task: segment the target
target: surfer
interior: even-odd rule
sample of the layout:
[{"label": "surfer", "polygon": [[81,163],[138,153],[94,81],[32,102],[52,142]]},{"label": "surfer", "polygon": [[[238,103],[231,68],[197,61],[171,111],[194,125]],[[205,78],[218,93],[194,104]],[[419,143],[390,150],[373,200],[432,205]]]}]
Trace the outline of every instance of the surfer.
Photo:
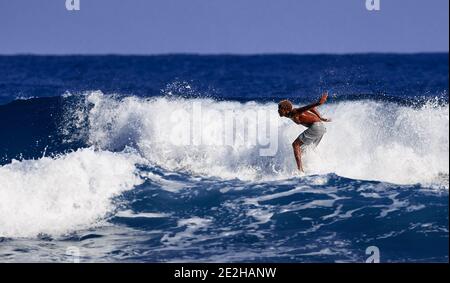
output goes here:
[{"label": "surfer", "polygon": [[292,144],[297,165],[299,171],[304,172],[301,160],[302,151],[305,147],[310,145],[317,146],[321,140],[326,131],[326,129],[322,122],[330,122],[332,120],[322,117],[315,107],[317,107],[325,103],[328,97],[328,93],[326,91],[318,102],[299,108],[293,108],[293,104],[288,100],[283,100],[278,103],[278,112],[280,116],[289,118],[297,124],[300,124],[308,128],[303,132],[302,132]]}]

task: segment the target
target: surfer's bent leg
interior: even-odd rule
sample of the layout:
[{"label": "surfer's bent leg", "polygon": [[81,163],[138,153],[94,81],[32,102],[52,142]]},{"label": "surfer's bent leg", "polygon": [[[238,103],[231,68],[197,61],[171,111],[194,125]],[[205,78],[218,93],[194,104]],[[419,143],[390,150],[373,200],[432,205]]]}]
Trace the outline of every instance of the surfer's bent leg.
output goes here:
[{"label": "surfer's bent leg", "polygon": [[294,154],[297,165],[298,170],[302,171],[303,173],[303,169],[301,159],[301,147],[303,143],[302,142],[298,137],[292,144],[294,152]]}]

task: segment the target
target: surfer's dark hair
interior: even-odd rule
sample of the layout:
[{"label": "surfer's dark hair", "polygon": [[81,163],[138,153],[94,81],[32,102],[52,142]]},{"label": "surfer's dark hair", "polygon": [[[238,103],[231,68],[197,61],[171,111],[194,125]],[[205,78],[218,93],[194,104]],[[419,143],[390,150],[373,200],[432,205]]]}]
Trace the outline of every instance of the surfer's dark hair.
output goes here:
[{"label": "surfer's dark hair", "polygon": [[280,110],[284,110],[291,111],[293,107],[293,104],[288,100],[283,100],[279,102],[278,107]]}]

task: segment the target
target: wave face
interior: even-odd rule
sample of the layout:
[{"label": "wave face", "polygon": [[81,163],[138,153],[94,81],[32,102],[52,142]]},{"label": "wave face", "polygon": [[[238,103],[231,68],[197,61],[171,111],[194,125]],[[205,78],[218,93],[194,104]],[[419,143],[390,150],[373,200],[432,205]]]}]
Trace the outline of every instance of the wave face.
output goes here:
[{"label": "wave face", "polygon": [[[174,171],[183,170],[196,174],[226,179],[235,178],[254,181],[284,179],[296,176],[296,170],[291,143],[305,128],[295,125],[291,121],[277,117],[275,103],[257,103],[219,102],[209,99],[169,99],[164,97],[148,99],[129,97],[118,99],[95,92],[87,95],[85,101],[90,107],[82,106],[73,120],[80,125],[90,125],[85,137],[89,144],[105,150],[117,150],[127,146],[134,146],[152,164]],[[392,103],[365,101],[347,101],[324,106],[322,110],[325,115],[333,118],[333,122],[326,124],[327,132],[317,150],[309,150],[304,157],[307,174],[323,174],[334,173],[349,178],[365,180],[376,180],[401,184],[442,182],[449,173],[449,105],[441,106],[431,101],[418,108],[402,106]],[[263,134],[258,133],[260,129],[258,123],[266,124],[267,128]],[[194,137],[193,130],[203,129],[201,135]],[[243,129],[254,134],[240,135]],[[201,108],[201,113],[197,115],[194,108]],[[257,141],[263,135],[264,143]],[[268,151],[270,156],[260,156]],[[230,135],[231,142],[225,142]],[[86,129],[82,128],[76,134]]]}]

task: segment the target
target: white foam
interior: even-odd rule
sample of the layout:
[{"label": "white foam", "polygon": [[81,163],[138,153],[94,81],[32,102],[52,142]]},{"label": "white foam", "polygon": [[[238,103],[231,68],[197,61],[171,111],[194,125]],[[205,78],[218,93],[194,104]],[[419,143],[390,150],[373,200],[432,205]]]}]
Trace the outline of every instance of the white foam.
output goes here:
[{"label": "white foam", "polygon": [[[291,142],[305,129],[284,118],[270,119],[271,127],[277,129],[277,133],[270,136],[270,143],[277,143],[278,150],[274,156],[260,156],[260,149],[264,147],[256,144],[214,145],[215,141],[224,137],[225,129],[223,123],[218,122],[217,115],[204,115],[198,125],[191,125],[188,117],[181,121],[172,121],[173,113],[180,111],[191,111],[196,103],[201,103],[204,109],[212,110],[216,113],[234,113],[235,127],[245,126],[241,116],[245,110],[260,111],[276,111],[277,107],[275,103],[260,104],[255,102],[245,104],[227,101],[219,102],[209,99],[169,99],[162,97],[147,99],[128,97],[120,100],[97,91],[87,96],[87,101],[94,107],[87,113],[89,124],[89,143],[103,149],[117,150],[128,144],[133,144],[146,159],[154,164],[173,171],[183,170],[202,175],[219,177],[226,179],[238,178],[244,180],[279,180],[297,176]],[[324,105],[320,110],[324,115],[333,119],[333,123],[327,123],[327,132],[318,148],[309,152],[304,156],[305,166],[309,174],[320,174],[335,173],[341,176],[357,179],[378,180],[401,184],[426,183],[439,182],[439,175],[449,175],[449,106],[440,106],[430,103],[418,109],[394,104],[369,101],[353,101]],[[208,135],[201,136],[203,143],[198,145],[178,145],[173,143],[173,128],[178,127],[189,129],[190,125],[194,128],[209,127],[215,130]]]},{"label": "white foam", "polygon": [[158,175],[151,172],[144,172],[140,175],[147,179],[151,180],[158,184],[162,189],[171,192],[178,192],[183,189],[189,187],[189,184],[188,184],[178,181],[164,179],[163,177]]},{"label": "white foam", "polygon": [[207,228],[213,221],[207,218],[201,218],[195,216],[187,219],[182,219],[178,220],[178,227],[185,227],[185,230],[177,233],[174,235],[170,235],[166,234],[161,238],[161,242],[168,245],[183,245],[186,240],[191,239],[200,240],[205,238],[194,234],[201,230],[207,229]]},{"label": "white foam", "polygon": [[124,210],[116,213],[115,216],[119,217],[132,218],[164,218],[169,217],[172,215],[167,213],[151,212],[147,212],[135,213],[131,210]]},{"label": "white foam", "polygon": [[252,223],[257,225],[259,224],[263,224],[269,222],[274,214],[274,213],[269,211],[257,208],[253,208],[255,209],[249,209],[245,212],[247,216],[250,216],[256,219],[257,221],[256,223]]},{"label": "white foam", "polygon": [[449,110],[448,105],[444,107],[428,104],[419,109],[416,109],[389,104],[363,101],[365,102],[346,102],[331,106],[326,109],[327,114],[334,118],[334,122],[328,125],[328,132],[316,154],[309,155],[306,162],[317,172],[333,172],[342,176],[359,179],[381,180],[401,184],[436,182],[440,174],[449,174]]},{"label": "white foam", "polygon": [[45,234],[58,236],[75,230],[87,228],[93,226],[115,208],[111,198],[143,182],[136,172],[135,164],[140,160],[134,154],[98,151],[89,148],[80,150],[55,158],[46,157],[36,160],[15,161],[0,167],[0,237],[34,237],[40,234]]}]

